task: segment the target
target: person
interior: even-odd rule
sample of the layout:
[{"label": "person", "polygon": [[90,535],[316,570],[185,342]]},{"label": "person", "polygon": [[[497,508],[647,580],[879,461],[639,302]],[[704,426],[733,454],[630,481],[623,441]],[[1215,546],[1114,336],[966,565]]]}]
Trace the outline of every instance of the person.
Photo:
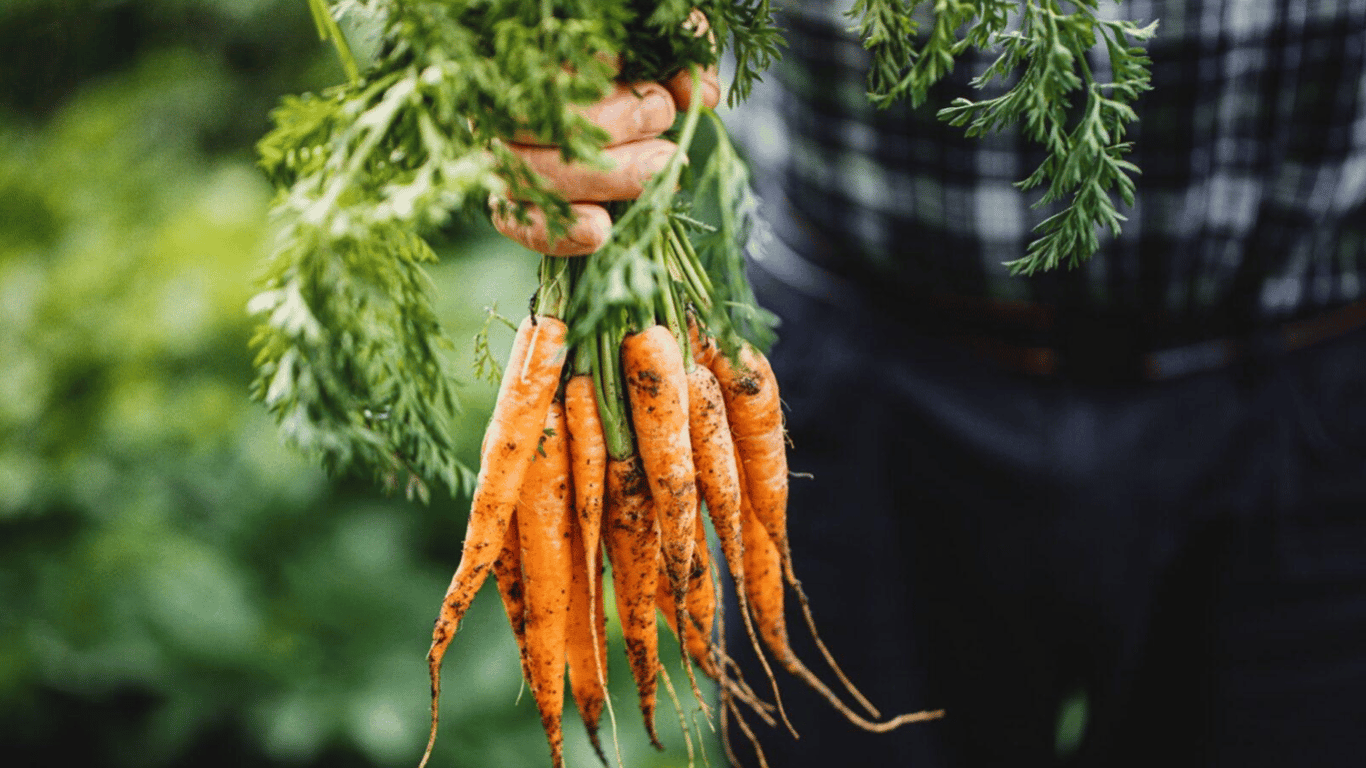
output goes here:
[{"label": "person", "polygon": [[[786,51],[767,88],[728,117],[748,144],[773,237],[754,250],[751,277],[761,303],[783,320],[770,358],[783,388],[794,473],[788,521],[794,558],[826,642],[854,682],[886,713],[944,707],[946,718],[877,735],[859,732],[799,685],[783,685],[784,704],[801,738],[760,730],[769,765],[977,766],[1356,766],[1366,752],[1366,123],[1366,4],[1355,2],[1136,0],[1117,3],[1115,15],[1161,23],[1149,46],[1154,88],[1139,101],[1130,159],[1143,170],[1122,234],[1105,236],[1097,255],[1077,268],[1016,277],[1002,263],[1020,257],[1047,208],[1015,185],[1043,156],[1016,131],[970,139],[923,108],[872,109],[863,97],[866,58],[837,2],[808,0],[784,8]],[[932,95],[932,105],[973,93],[969,81],[987,60],[969,55]],[[1059,747],[1062,711],[1085,714],[1080,739]],[[504,221],[500,228],[534,247],[534,229]],[[607,221],[597,218],[584,239],[589,251]],[[819,657],[808,642],[796,648],[814,669]],[[591,202],[600,178],[572,193]],[[634,126],[665,124],[659,115],[628,120]]]}]

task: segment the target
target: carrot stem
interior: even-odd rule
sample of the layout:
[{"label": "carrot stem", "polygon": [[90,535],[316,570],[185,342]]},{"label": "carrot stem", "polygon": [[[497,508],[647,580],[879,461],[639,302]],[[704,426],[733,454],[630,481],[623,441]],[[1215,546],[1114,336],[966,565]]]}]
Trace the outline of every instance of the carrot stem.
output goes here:
[{"label": "carrot stem", "polygon": [[705,297],[705,305],[700,305],[704,309],[710,307],[710,297],[714,289],[712,282],[700,262],[700,258],[683,228],[685,226],[678,219],[674,219],[668,234],[674,246],[679,267],[685,276],[685,283],[695,292]]},{"label": "carrot stem", "polygon": [[535,314],[564,318],[568,309],[571,292],[571,258],[543,255],[539,268],[540,283],[535,299]]},{"label": "carrot stem", "polygon": [[625,333],[624,322],[614,322],[606,333],[601,334],[597,339],[595,354],[591,356],[594,381],[605,440],[610,457],[620,460],[625,460],[635,453],[634,439],[628,417],[619,356],[619,349]]},{"label": "carrot stem", "polygon": [[685,370],[690,370],[693,366],[690,345],[687,332],[685,315],[680,303],[675,282],[670,275],[668,252],[671,247],[665,230],[651,245],[652,255],[659,268],[659,316],[678,344],[683,357]]}]

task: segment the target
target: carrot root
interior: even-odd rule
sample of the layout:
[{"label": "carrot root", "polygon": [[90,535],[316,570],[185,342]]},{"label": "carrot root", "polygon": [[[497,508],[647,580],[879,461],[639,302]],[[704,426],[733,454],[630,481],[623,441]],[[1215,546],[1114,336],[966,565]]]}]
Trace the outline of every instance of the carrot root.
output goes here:
[{"label": "carrot root", "polygon": [[501,546],[541,432],[546,412],[557,386],[564,359],[567,326],[557,318],[532,315],[523,320],[518,329],[500,387],[495,407],[483,440],[480,465],[460,561],[450,583],[433,628],[433,638],[427,657],[431,687],[431,722],[429,739],[418,768],[425,767],[435,742],[439,720],[440,675],[443,658],[473,598],[489,574]]},{"label": "carrot root", "polygon": [[652,744],[658,749],[664,749],[656,731],[654,718],[659,664],[655,617],[659,553],[659,530],[645,475],[638,456],[623,460],[609,458],[607,471],[604,539],[612,568],[613,581],[624,642],[637,689],[644,724]]},{"label": "carrot root", "polygon": [[525,641],[529,681],[550,747],[553,767],[560,768],[564,765],[562,714],[567,656],[570,589],[573,581],[572,492],[562,403],[551,404],[545,417],[540,450],[528,472],[527,483],[517,507],[522,564],[526,622]]}]

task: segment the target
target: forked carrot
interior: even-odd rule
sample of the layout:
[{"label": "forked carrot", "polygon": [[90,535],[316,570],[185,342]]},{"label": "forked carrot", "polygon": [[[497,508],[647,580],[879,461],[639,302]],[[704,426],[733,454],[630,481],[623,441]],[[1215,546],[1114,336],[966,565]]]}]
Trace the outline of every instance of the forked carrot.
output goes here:
[{"label": "forked carrot", "polygon": [[550,746],[553,767],[563,767],[563,734],[561,718],[564,701],[568,614],[572,576],[572,492],[563,405],[558,401],[551,404],[545,418],[540,450],[533,460],[517,507],[525,605],[525,642],[529,681]]},{"label": "forked carrot", "polygon": [[459,624],[496,558],[543,427],[545,415],[557,387],[564,359],[566,325],[557,318],[540,315],[525,318],[518,329],[481,452],[481,461],[460,560],[434,626],[432,643],[427,656],[431,686],[431,730],[419,768],[426,765],[435,741],[439,716],[440,672],[442,660]]},{"label": "forked carrot", "polygon": [[648,484],[638,456],[625,459],[609,458],[607,471],[604,537],[608,557],[612,565],[612,577],[623,639],[637,689],[645,727],[653,745],[658,749],[664,749],[655,729],[655,712],[657,696],[657,674],[660,667],[655,614],[660,552],[660,534]]}]

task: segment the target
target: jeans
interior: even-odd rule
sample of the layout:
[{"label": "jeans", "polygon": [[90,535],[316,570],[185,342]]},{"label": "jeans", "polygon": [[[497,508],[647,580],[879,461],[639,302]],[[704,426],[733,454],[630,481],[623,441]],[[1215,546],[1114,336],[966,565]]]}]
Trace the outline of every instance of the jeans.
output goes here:
[{"label": "jeans", "polygon": [[[786,402],[792,473],[788,522],[794,561],[824,640],[855,684],[887,715],[944,707],[946,718],[875,735],[857,730],[794,678],[777,669],[785,708],[801,739],[752,720],[770,765],[948,768],[1055,766],[1226,766],[1233,768],[1364,765],[1366,760],[1366,331],[1277,357],[1164,382],[1100,385],[1018,375],[951,343],[926,337],[882,307],[804,294],[759,265],[751,276],[761,303],[781,316],[780,339],[770,354]],[[731,605],[726,644],[756,692],[769,690]],[[1071,749],[1058,748],[1058,719],[1065,702],[1086,702],[1081,740]],[[839,691],[808,638],[800,613],[788,612],[796,654]],[[734,749],[751,765],[744,737],[732,727]]]}]

